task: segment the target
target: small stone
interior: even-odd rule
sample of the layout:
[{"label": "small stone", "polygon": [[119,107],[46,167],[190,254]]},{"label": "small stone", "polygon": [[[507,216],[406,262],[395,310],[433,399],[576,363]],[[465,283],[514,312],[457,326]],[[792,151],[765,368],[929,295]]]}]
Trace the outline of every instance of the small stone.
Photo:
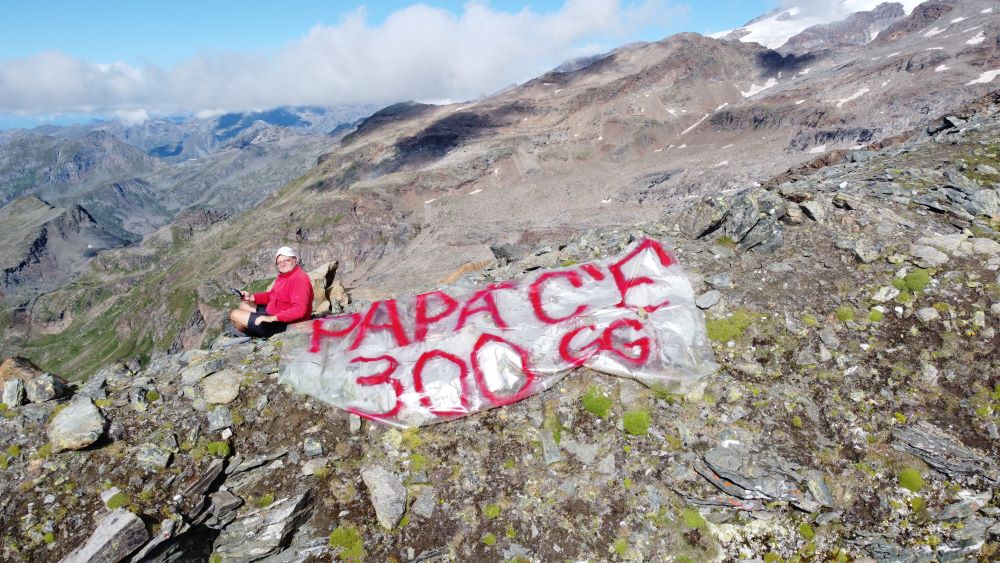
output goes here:
[{"label": "small stone", "polygon": [[350,414],[348,418],[349,418],[349,430],[351,434],[357,434],[361,429],[361,424],[362,420],[360,416],[354,414]]},{"label": "small stone", "polygon": [[599,462],[596,468],[598,472],[607,475],[613,475],[616,470],[616,462],[614,454],[610,454]]},{"label": "small stone", "polygon": [[257,398],[255,405],[255,409],[259,412],[262,411],[268,404],[269,399],[267,395],[263,395]]},{"label": "small stone", "polygon": [[26,392],[22,381],[18,378],[8,379],[4,384],[2,399],[4,405],[10,408],[14,408],[24,404],[26,397]]},{"label": "small stone", "polygon": [[160,470],[166,468],[169,464],[172,454],[168,451],[152,443],[146,442],[138,446],[136,454],[136,462],[142,467],[151,470]]},{"label": "small stone", "polygon": [[972,319],[973,325],[978,328],[983,328],[986,324],[986,319],[984,311],[974,311]]},{"label": "small stone", "polygon": [[562,460],[562,456],[559,447],[554,438],[550,430],[544,429],[539,432],[543,453],[543,458],[546,465],[551,465]]},{"label": "small stone", "polygon": [[949,258],[946,254],[935,248],[930,246],[912,245],[909,250],[909,253],[913,258],[914,263],[921,267],[925,268],[938,267],[948,262]]},{"label": "small stone", "polygon": [[144,544],[149,538],[145,525],[137,515],[123,508],[118,508],[102,520],[85,544],[75,550],[64,558],[61,563],[86,563],[100,561],[122,561]]},{"label": "small stone", "polygon": [[993,175],[1000,175],[997,169],[987,164],[978,164],[974,170],[980,174]]},{"label": "small stone", "polygon": [[33,403],[43,402],[55,399],[61,398],[67,395],[69,388],[67,382],[51,374],[43,373],[25,382],[25,389],[28,400]]},{"label": "small stone", "polygon": [[921,368],[921,376],[923,381],[929,384],[933,384],[936,383],[938,377],[939,371],[936,367],[928,363],[922,363]]},{"label": "small stone", "polygon": [[796,366],[803,366],[816,365],[819,361],[814,351],[809,348],[804,348],[797,353],[796,362]]},{"label": "small stone", "polygon": [[1000,318],[1000,302],[998,302],[991,305],[991,313],[996,317]]},{"label": "small stone", "polygon": [[593,463],[599,451],[598,444],[588,444],[576,441],[570,438],[563,438],[559,445],[575,456],[582,464],[589,465]]},{"label": "small stone", "polygon": [[893,286],[883,286],[872,296],[872,300],[879,303],[885,303],[890,301],[897,297],[901,292]]},{"label": "small stone", "polygon": [[215,408],[211,408],[206,411],[209,427],[208,432],[214,432],[230,426],[233,424],[230,410],[226,407],[222,406],[216,406]]},{"label": "small stone", "polygon": [[112,486],[111,488],[105,490],[100,492],[100,497],[103,505],[107,505],[110,500],[117,494],[121,493],[121,490],[117,487]]},{"label": "small stone", "polygon": [[53,447],[54,452],[82,449],[96,442],[103,433],[106,426],[106,421],[104,417],[89,398],[81,398],[70,403],[53,417],[48,426],[47,435]]},{"label": "small stone", "polygon": [[232,429],[227,427],[228,428],[223,429],[221,436],[222,440],[227,440],[234,435]]},{"label": "small stone", "polygon": [[866,239],[860,239],[855,241],[852,247],[852,250],[857,258],[862,262],[867,264],[876,261],[881,255],[881,253],[874,243]]},{"label": "small stone", "polygon": [[733,282],[729,273],[722,273],[710,276],[705,279],[705,282],[712,287],[716,289],[731,289],[733,286]]},{"label": "small stone", "polygon": [[369,496],[376,513],[377,520],[385,529],[391,529],[395,527],[402,517],[406,507],[407,492],[399,476],[380,466],[373,466],[362,471],[362,478],[369,492]]},{"label": "small stone", "polygon": [[927,323],[939,319],[940,315],[938,311],[932,307],[920,308],[916,313],[917,318],[922,322]]},{"label": "small stone", "polygon": [[699,296],[696,300],[696,305],[702,309],[707,309],[712,307],[720,301],[721,297],[721,293],[716,290],[711,290]]},{"label": "small stone", "polygon": [[329,460],[326,458],[314,458],[316,459],[311,459],[302,464],[301,473],[306,476],[314,475],[318,470],[326,467]]},{"label": "small stone", "polygon": [[323,454],[323,446],[319,441],[311,437],[309,437],[304,440],[303,449],[306,456],[315,457]]},{"label": "small stone", "polygon": [[819,201],[813,200],[801,202],[800,207],[807,216],[818,223],[822,223],[825,218],[825,210],[823,205]]},{"label": "small stone", "polygon": [[411,507],[411,511],[416,515],[427,520],[432,517],[437,505],[437,490],[432,486],[427,486],[420,489]]},{"label": "small stone", "polygon": [[836,350],[840,347],[841,341],[832,327],[826,326],[820,331],[819,335],[821,340],[828,348]]}]

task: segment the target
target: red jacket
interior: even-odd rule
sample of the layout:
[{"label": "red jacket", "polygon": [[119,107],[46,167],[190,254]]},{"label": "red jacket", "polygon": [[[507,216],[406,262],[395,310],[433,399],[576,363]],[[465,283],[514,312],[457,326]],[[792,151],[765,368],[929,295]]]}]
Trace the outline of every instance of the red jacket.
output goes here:
[{"label": "red jacket", "polygon": [[280,273],[271,290],[253,295],[254,304],[266,305],[267,314],[275,316],[279,322],[292,323],[311,318],[312,313],[313,297],[312,283],[308,275],[298,264],[292,271],[284,274]]}]

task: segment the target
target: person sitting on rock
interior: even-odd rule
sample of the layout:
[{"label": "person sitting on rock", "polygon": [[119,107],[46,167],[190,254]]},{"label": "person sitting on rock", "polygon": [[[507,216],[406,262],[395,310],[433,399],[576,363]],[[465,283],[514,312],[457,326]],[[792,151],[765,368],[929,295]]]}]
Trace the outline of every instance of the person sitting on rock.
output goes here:
[{"label": "person sitting on rock", "polygon": [[249,336],[268,337],[284,331],[288,324],[310,319],[312,313],[313,295],[312,283],[307,273],[299,266],[297,254],[289,246],[278,248],[275,258],[275,264],[279,274],[272,287],[269,291],[254,294],[244,291],[240,291],[242,302],[239,307],[230,313],[230,319],[239,331]]}]

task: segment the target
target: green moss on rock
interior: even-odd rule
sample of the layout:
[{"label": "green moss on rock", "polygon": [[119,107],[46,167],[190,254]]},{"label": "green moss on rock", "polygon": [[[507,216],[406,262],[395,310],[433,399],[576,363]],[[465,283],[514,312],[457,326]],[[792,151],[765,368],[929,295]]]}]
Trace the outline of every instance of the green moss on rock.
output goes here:
[{"label": "green moss on rock", "polygon": [[582,398],[582,402],[585,409],[593,415],[602,418],[607,418],[612,404],[612,400],[601,392],[597,387],[591,386]]},{"label": "green moss on rock", "polygon": [[923,489],[925,482],[918,470],[913,468],[906,468],[901,471],[898,478],[899,485],[915,493]]},{"label": "green moss on rock", "polygon": [[644,410],[626,412],[623,418],[623,426],[626,433],[635,436],[642,436],[648,433],[650,422],[650,415],[648,411]]}]

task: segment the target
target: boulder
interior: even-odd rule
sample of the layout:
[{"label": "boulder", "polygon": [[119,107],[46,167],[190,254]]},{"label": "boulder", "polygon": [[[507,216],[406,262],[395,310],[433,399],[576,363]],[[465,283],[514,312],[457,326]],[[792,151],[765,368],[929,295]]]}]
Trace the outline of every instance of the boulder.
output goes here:
[{"label": "boulder", "polygon": [[205,377],[201,382],[203,393],[203,397],[206,402],[214,404],[228,404],[237,398],[239,394],[242,375],[234,370],[230,369],[225,369]]},{"label": "boulder", "polygon": [[13,408],[24,404],[26,396],[25,389],[22,380],[18,378],[12,378],[3,383],[2,402],[9,408]]},{"label": "boulder", "polygon": [[43,371],[26,358],[16,356],[5,359],[0,366],[0,385],[11,379],[19,379],[23,382],[29,381],[37,376],[41,375]]},{"label": "boulder", "polygon": [[329,290],[334,281],[339,264],[339,261],[332,261],[308,273],[310,279],[312,283],[314,296],[313,303],[313,311],[316,313],[325,313],[330,312],[330,304],[333,300],[329,297]]},{"label": "boulder", "polygon": [[43,402],[64,397],[69,393],[69,384],[64,380],[51,374],[43,373],[29,380],[25,380],[25,387],[27,398],[31,403]]},{"label": "boulder", "polygon": [[70,403],[53,417],[47,428],[47,436],[53,447],[54,452],[69,450],[78,450],[93,444],[104,432],[107,422],[99,410],[89,398],[81,398]]},{"label": "boulder", "polygon": [[64,558],[61,563],[119,562],[123,560],[139,548],[149,539],[149,535],[143,522],[137,515],[123,508],[118,508],[106,517],[98,524],[97,528],[84,545],[79,547]]}]

